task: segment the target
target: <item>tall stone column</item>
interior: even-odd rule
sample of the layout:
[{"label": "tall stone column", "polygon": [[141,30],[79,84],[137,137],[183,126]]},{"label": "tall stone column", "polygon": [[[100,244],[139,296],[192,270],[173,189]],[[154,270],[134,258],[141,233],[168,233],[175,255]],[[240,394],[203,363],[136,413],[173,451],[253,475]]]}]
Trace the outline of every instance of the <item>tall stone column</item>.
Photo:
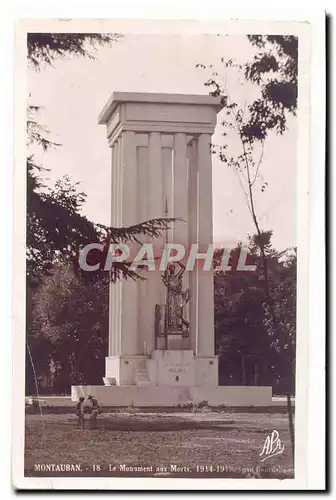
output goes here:
[{"label": "tall stone column", "polygon": [[[161,136],[162,146],[162,157],[163,179],[163,196],[165,204],[164,210],[168,210],[167,214],[168,218],[173,218],[174,211],[173,200],[174,200],[173,193],[173,150],[172,148],[173,142],[167,141],[169,145],[168,147],[164,140],[165,136]],[[173,228],[172,225],[164,236],[164,239],[169,242],[173,242]]]},{"label": "tall stone column", "polygon": [[[174,224],[173,237],[174,244],[180,244],[184,246],[186,255],[189,253],[189,233],[188,226],[189,222],[188,199],[188,168],[187,145],[187,135],[183,133],[174,134],[173,166],[174,170],[174,217],[182,219]],[[189,273],[188,271],[184,273],[183,282],[183,288],[185,289],[189,288]],[[185,312],[188,320],[190,316],[189,303]]]},{"label": "tall stone column", "polygon": [[[116,319],[116,310],[117,292],[117,288],[116,284],[109,282],[109,331],[108,354],[110,356],[116,355],[116,338],[117,334]],[[117,167],[116,144],[111,149],[111,217],[111,225],[116,227],[116,211],[117,207],[116,196]]]},{"label": "tall stone column", "polygon": [[[141,136],[137,135],[138,142],[137,153],[137,173],[138,197],[138,220],[139,222],[148,220],[148,206],[149,184],[148,159],[148,138],[147,134],[141,134]],[[140,352],[148,351],[148,340],[150,329],[151,329],[150,320],[147,309],[148,293],[149,283],[148,278],[150,274],[147,268],[141,272],[138,268],[138,272],[141,273],[145,280],[137,280],[138,296],[138,330],[139,336]],[[141,241],[148,242],[148,238],[140,237]]]},{"label": "tall stone column", "polygon": [[[162,159],[162,151],[161,134],[158,132],[150,132],[148,138],[148,170],[149,174],[148,185],[148,219],[161,218],[164,216],[163,176]],[[147,322],[148,327],[147,336],[147,347],[149,352],[155,349],[155,305],[164,302],[164,288],[159,270],[159,262],[156,260],[156,270],[148,272],[148,283],[147,290],[148,294],[146,307],[147,313]],[[162,239],[157,239],[153,241],[156,255],[160,253],[158,247],[163,244]]]},{"label": "tall stone column", "polygon": [[[123,195],[122,191],[123,179],[123,160],[122,141],[122,137],[120,136],[115,143],[116,155],[117,174],[116,179],[116,226],[118,227],[122,226],[123,202]],[[116,323],[116,330],[115,349],[116,355],[120,355],[121,351],[122,320],[122,284],[119,280],[115,283],[116,291],[116,307],[115,311],[116,317],[115,321]]]},{"label": "tall stone column", "polygon": [[[138,196],[137,181],[137,162],[135,133],[131,131],[125,131],[122,135],[122,167],[123,171],[122,184],[122,224],[124,227],[134,224],[138,221],[137,200]],[[138,327],[138,309],[137,304],[138,296],[136,282],[133,280],[120,280],[121,290],[121,320],[120,343],[120,355],[133,355],[138,354],[139,350]]]},{"label": "tall stone column", "polygon": [[[113,145],[111,151],[112,161],[111,184],[111,225],[118,228],[121,224],[122,210],[122,195],[121,191],[122,179],[122,155],[121,138],[118,138]],[[116,356],[120,354],[121,342],[121,285],[119,281],[109,284],[109,351],[108,349],[109,356]]]},{"label": "tall stone column", "polygon": [[[208,249],[208,245],[213,243],[213,225],[212,202],[212,161],[210,148],[211,134],[200,134],[197,141],[199,178],[199,197],[198,201],[199,207],[199,251],[203,253]],[[212,270],[208,271],[203,271],[203,262],[199,265],[198,278],[198,339],[197,354],[201,356],[214,356],[214,293],[213,274]]]},{"label": "tall stone column", "polygon": [[[188,146],[188,218],[189,240],[189,246],[198,242],[198,175],[197,154],[196,143],[194,139]],[[197,350],[198,320],[198,267],[196,264],[193,269],[189,273],[189,285],[191,298],[189,312],[191,348],[195,354]]]},{"label": "tall stone column", "polygon": [[188,244],[188,174],[187,167],[188,169],[187,156],[187,139],[186,134],[178,133],[174,135],[174,157],[173,161],[174,175],[174,217],[182,219],[183,220],[174,224],[174,244],[182,244],[186,247]]}]

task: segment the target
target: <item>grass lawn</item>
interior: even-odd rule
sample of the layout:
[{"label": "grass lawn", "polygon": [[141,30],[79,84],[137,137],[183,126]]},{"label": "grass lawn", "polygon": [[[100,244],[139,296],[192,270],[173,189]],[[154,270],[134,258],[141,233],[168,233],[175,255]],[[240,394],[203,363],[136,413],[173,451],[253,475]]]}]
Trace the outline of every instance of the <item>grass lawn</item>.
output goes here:
[{"label": "grass lawn", "polygon": [[[220,412],[213,412],[204,410],[197,412],[183,412],[161,413],[117,411],[111,412],[105,411],[99,418],[97,430],[76,430],[76,417],[72,414],[44,414],[42,424],[40,414],[27,414],[25,432],[25,476],[122,476],[195,477],[250,477],[293,478],[293,471],[287,415],[281,411],[272,413],[240,412],[227,410]],[[267,436],[277,429],[284,448],[284,452],[261,462],[260,454]],[[77,467],[77,471],[46,471],[46,464],[69,464]],[[140,468],[133,471],[131,467]]]}]

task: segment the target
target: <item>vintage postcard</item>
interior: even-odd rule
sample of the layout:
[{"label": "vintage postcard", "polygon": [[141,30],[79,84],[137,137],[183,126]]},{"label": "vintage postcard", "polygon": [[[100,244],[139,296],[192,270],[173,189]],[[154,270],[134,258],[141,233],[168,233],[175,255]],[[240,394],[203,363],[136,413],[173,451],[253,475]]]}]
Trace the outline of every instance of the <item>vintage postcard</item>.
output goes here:
[{"label": "vintage postcard", "polygon": [[114,20],[20,20],[16,27],[16,94],[14,293],[13,485],[20,489],[192,490],[308,489],[309,300],[309,199],[312,168],[323,172],[323,153],[312,166],[312,94],[320,84],[320,108],[324,110],[324,15],[316,18],[241,19],[226,17],[220,21]]}]

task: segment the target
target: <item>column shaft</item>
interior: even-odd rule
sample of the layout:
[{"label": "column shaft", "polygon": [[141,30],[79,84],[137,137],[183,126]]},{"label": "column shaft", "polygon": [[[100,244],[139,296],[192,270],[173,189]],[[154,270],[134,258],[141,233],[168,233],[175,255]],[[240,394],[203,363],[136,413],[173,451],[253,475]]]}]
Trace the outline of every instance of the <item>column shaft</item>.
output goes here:
[{"label": "column shaft", "polygon": [[[122,134],[122,224],[125,227],[137,223],[138,218],[137,207],[137,166],[135,132],[127,131]],[[121,317],[120,340],[120,355],[129,355],[138,354],[139,350],[137,303],[138,298],[136,281],[128,279],[120,281],[119,285],[121,289]]]},{"label": "column shaft", "polygon": [[[211,134],[201,134],[198,138],[198,158],[199,180],[199,250],[204,253],[207,249],[209,244],[213,244],[213,227],[212,204],[212,161],[210,148]],[[214,296],[213,271],[203,271],[203,262],[200,263],[198,275],[198,354],[201,356],[212,356],[214,353]]]},{"label": "column shaft", "polygon": [[163,187],[162,174],[162,158],[161,135],[157,132],[153,132],[149,134],[148,146],[149,166],[149,214],[150,218],[156,218],[163,217],[164,213]]},{"label": "column shaft", "polygon": [[[115,345],[116,343],[117,328],[116,327],[116,302],[117,298],[116,293],[116,285],[110,282],[109,285],[109,332],[108,351],[108,355],[111,356],[115,355],[116,349]],[[115,146],[112,146],[111,151],[111,160],[112,158],[111,167],[111,225],[114,226],[116,219],[116,175],[117,171],[116,150]]]},{"label": "column shaft", "polygon": [[[188,147],[188,218],[189,240],[189,245],[194,244],[198,242],[198,176],[197,155],[196,144],[194,140]],[[190,332],[191,348],[196,354],[197,348],[198,324],[198,267],[196,264],[191,272],[189,272],[190,302],[189,313],[190,311]]]},{"label": "column shaft", "polygon": [[[116,143],[117,172],[116,179],[116,226],[118,227],[122,226],[123,190],[123,156],[122,137],[119,137]],[[122,282],[118,280],[115,284],[116,293],[115,318],[116,328],[115,351],[116,355],[121,355],[121,346],[122,324]]]},{"label": "column shaft", "polygon": [[[147,279],[145,281],[139,280],[137,282],[138,294],[138,316],[140,353],[144,353],[144,349],[145,341],[147,349],[150,349],[150,337],[152,337],[151,322],[147,309],[147,302],[149,282],[148,279],[151,273],[146,269],[140,273]],[[149,181],[148,162],[148,150],[147,146],[141,146],[137,148],[138,194],[138,211],[139,223],[149,219],[148,212]],[[143,237],[141,241],[147,242],[149,238]]]},{"label": "column shaft", "polygon": [[[148,215],[149,219],[156,218],[162,218],[164,214],[163,172],[162,163],[162,153],[161,134],[156,132],[149,133],[148,144],[149,190],[148,197]],[[155,331],[155,305],[162,303],[165,291],[159,270],[159,262],[156,260],[156,270],[149,273],[148,280],[147,313],[149,329],[147,340],[148,352],[154,349]],[[160,239],[154,240],[155,255],[159,257],[162,251],[162,246],[164,242],[164,236]]]},{"label": "column shaft", "polygon": [[[162,150],[163,177],[163,193],[164,203],[167,204],[168,212],[167,214],[169,218],[173,218],[174,205],[173,184],[173,167],[172,154],[173,150],[169,147],[163,147]],[[173,228],[168,230],[167,238],[168,242],[173,242]]]},{"label": "column shaft", "polygon": [[174,243],[178,243],[188,246],[188,179],[187,146],[186,134],[178,133],[174,135],[174,154],[173,165],[174,187],[174,217],[180,218],[184,221],[174,223]]}]

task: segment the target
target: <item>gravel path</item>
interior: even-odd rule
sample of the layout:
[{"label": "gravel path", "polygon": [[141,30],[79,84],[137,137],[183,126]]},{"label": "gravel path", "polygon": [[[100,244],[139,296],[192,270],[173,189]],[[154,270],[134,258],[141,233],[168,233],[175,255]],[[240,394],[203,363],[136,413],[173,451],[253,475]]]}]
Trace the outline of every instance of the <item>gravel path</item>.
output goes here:
[{"label": "gravel path", "polygon": [[[98,430],[76,430],[76,415],[68,414],[48,414],[43,416],[43,426],[40,414],[26,415],[26,447],[25,470],[27,476],[136,476],[189,477],[270,477],[278,478],[293,477],[292,461],[287,416],[282,413],[266,413],[208,412],[204,411],[197,412],[151,413],[146,412],[129,413],[125,411],[103,413],[99,418]],[[271,456],[262,463],[260,455],[265,441],[274,429],[278,432],[284,449],[282,453],[275,456]],[[62,464],[75,466],[80,469],[75,471],[54,470]]]}]

